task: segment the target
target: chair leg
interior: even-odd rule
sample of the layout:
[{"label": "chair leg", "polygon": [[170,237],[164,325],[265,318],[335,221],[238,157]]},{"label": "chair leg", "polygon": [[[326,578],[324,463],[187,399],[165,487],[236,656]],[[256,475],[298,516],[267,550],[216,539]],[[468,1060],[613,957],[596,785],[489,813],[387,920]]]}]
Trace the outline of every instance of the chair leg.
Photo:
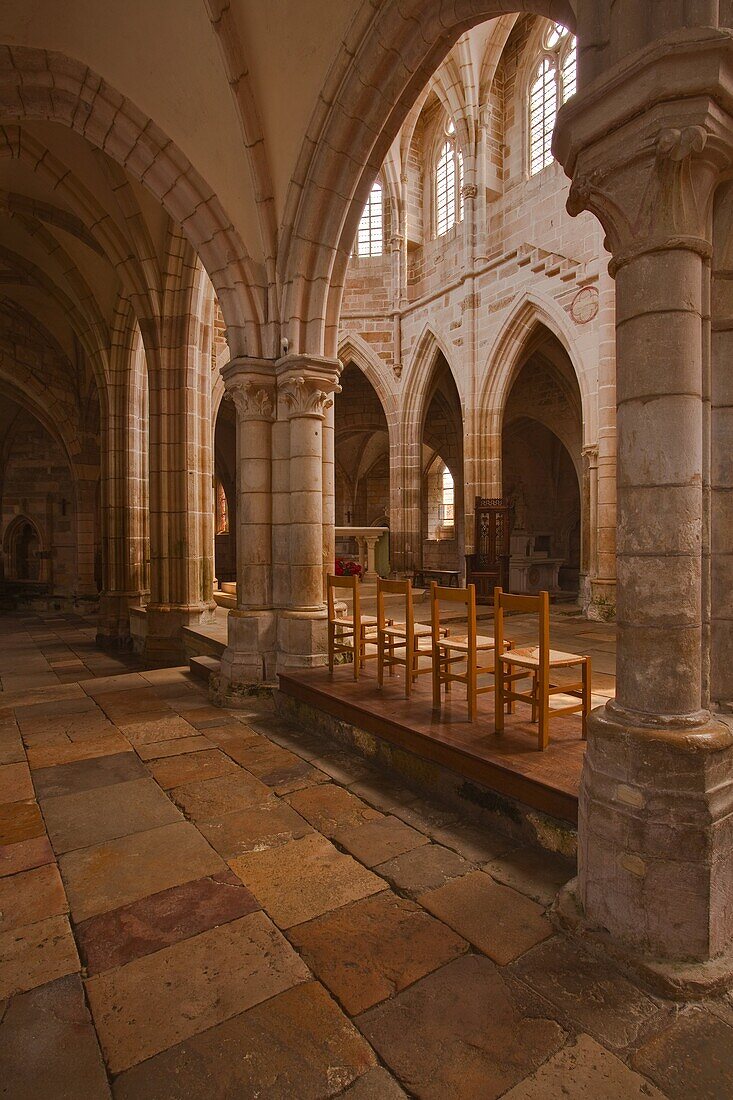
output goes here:
[{"label": "chair leg", "polygon": [[531,722],[535,724],[538,720],[538,698],[539,684],[537,671],[535,670],[532,674],[532,679],[531,694],[532,698],[531,711]]},{"label": "chair leg", "polygon": [[334,655],[335,633],[335,627],[330,622],[328,625],[328,661],[330,674],[333,675],[334,667]]},{"label": "chair leg", "polygon": [[394,638],[390,635],[389,646],[389,661],[388,665],[390,678],[394,676],[394,670],[395,666],[394,662],[395,648],[395,643]]},{"label": "chair leg", "polygon": [[356,628],[354,628],[353,636],[353,677],[356,682],[358,680],[360,661],[361,663],[361,632],[357,633]]},{"label": "chair leg", "polygon": [[414,638],[406,636],[405,641],[405,694],[408,699],[411,691],[413,676],[414,654]]},{"label": "chair leg", "polygon": [[468,658],[467,679],[468,711],[470,722],[475,722],[477,706],[477,682],[476,661]]},{"label": "chair leg", "polygon": [[[506,707],[506,713],[510,715],[514,715],[515,704],[514,700],[510,697],[507,702]],[[513,642],[507,642],[507,653],[511,652],[513,646]],[[511,691],[511,684],[510,689]]]},{"label": "chair leg", "polygon": [[540,751],[544,751],[547,747],[549,743],[549,684],[545,683],[543,679],[539,679],[539,694],[538,707],[539,713],[538,736],[538,747]]},{"label": "chair leg", "polygon": [[441,704],[440,687],[440,650],[435,646],[433,650],[432,671],[433,703],[433,709],[439,709]]},{"label": "chair leg", "polygon": [[383,687],[383,677],[384,661],[385,641],[383,635],[378,632],[377,637],[377,670],[378,686]]},{"label": "chair leg", "polygon": [[505,669],[502,661],[498,660],[498,675],[495,674],[495,733],[501,733],[504,729],[504,712],[505,702],[504,683]]},{"label": "chair leg", "polygon": [[582,718],[582,739],[587,740],[587,721],[591,706],[591,659],[586,656],[582,666],[583,701]]}]

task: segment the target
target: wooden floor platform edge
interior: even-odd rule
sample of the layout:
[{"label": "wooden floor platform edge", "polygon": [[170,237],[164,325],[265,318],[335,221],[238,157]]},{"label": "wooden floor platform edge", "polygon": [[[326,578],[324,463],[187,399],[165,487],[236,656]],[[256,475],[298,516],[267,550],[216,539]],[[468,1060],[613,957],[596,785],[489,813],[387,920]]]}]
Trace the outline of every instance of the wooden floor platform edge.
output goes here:
[{"label": "wooden floor platform edge", "polygon": [[496,794],[576,828],[578,819],[578,800],[576,796],[519,773],[500,763],[485,760],[460,747],[441,742],[409,727],[405,723],[376,714],[365,707],[343,700],[296,676],[280,673],[279,680],[282,694],[409,752],[422,759],[437,765]]}]

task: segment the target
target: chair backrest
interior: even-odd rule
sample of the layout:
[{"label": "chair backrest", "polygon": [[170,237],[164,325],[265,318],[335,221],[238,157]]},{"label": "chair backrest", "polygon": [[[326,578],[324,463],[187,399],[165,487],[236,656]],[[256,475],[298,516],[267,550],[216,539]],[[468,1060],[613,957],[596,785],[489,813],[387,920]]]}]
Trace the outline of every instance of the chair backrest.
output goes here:
[{"label": "chair backrest", "polygon": [[538,618],[538,645],[541,664],[549,668],[550,639],[549,634],[549,593],[545,591],[532,595],[506,593],[498,586],[494,591],[494,633],[497,655],[502,654],[504,640],[503,617],[505,611],[514,611],[525,614],[536,614]]},{"label": "chair backrest", "polygon": [[412,583],[409,579],[405,580],[385,580],[378,577],[377,582],[377,623],[379,631],[385,628],[386,622],[385,606],[384,599],[385,595],[402,595],[405,599],[405,607],[404,620],[408,636],[414,629],[414,611],[413,606]]},{"label": "chair backrest", "polygon": [[336,619],[336,610],[335,606],[336,594],[339,590],[352,593],[352,612],[355,625],[359,625],[361,620],[359,582],[357,576],[339,576],[332,574],[327,574],[327,600],[328,620],[333,623]]},{"label": "chair backrest", "polygon": [[476,644],[476,589],[474,584],[470,584],[465,588],[444,587],[438,586],[436,582],[431,582],[431,620],[433,645],[437,644],[440,638],[441,622],[440,616],[441,612],[440,603],[445,602],[460,605],[466,609],[467,627],[467,635],[470,646]]}]

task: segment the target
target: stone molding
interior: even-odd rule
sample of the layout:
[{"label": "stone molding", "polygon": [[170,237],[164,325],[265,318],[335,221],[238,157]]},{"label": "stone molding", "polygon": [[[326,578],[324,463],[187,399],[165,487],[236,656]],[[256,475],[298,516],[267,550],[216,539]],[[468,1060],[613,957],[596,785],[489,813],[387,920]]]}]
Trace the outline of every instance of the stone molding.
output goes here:
[{"label": "stone molding", "polygon": [[277,384],[278,410],[282,409],[286,419],[301,417],[314,417],[322,419],[327,411],[333,404],[333,395],[342,391],[339,382],[342,365],[339,360],[299,355],[291,355],[279,361],[277,367]]}]

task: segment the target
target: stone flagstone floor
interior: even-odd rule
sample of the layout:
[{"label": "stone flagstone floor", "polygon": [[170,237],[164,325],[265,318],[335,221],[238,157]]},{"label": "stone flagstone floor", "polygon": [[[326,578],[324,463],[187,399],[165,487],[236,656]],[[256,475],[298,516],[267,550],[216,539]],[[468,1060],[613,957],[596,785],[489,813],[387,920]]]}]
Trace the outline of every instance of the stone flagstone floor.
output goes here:
[{"label": "stone flagstone floor", "polygon": [[[17,1100],[132,1100],[349,1097],[353,1100],[510,1098],[516,1100],[724,1097],[733,1096],[733,1001],[725,997],[699,1005],[675,1005],[651,996],[552,931],[545,910],[574,867],[471,824],[312,734],[283,723],[265,700],[237,712],[215,708],[185,668],[138,672],[89,646],[90,623],[70,617],[5,616],[0,621],[0,1095]],[[67,668],[60,676],[49,655],[67,650]]]}]

